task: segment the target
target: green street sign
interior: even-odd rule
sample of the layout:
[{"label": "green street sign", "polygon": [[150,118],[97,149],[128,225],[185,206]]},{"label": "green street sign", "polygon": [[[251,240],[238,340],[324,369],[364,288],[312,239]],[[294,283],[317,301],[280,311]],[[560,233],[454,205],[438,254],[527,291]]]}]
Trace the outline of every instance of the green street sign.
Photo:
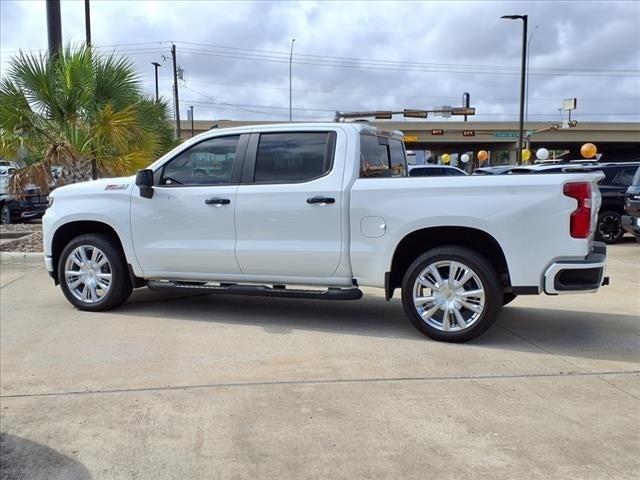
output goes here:
[{"label": "green street sign", "polygon": [[[519,132],[517,131],[500,131],[494,133],[494,137],[501,138],[518,138],[519,136]],[[534,133],[536,133],[532,130],[528,130],[524,132],[525,136],[528,136]]]}]

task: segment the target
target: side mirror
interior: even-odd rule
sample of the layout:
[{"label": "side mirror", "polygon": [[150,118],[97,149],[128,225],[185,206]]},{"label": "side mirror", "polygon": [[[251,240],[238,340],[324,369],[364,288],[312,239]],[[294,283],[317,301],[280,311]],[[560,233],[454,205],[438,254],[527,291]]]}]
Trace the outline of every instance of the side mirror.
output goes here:
[{"label": "side mirror", "polygon": [[136,175],[136,184],[140,189],[140,196],[147,198],[153,198],[154,189],[153,191],[154,179],[153,170],[149,169],[144,169],[138,171]]}]

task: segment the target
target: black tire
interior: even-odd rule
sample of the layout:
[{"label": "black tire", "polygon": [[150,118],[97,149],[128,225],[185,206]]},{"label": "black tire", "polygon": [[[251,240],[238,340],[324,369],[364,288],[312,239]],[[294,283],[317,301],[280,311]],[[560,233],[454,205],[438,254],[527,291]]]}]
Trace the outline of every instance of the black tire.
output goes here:
[{"label": "black tire", "polygon": [[[102,234],[84,234],[73,239],[64,248],[58,262],[58,279],[65,297],[78,309],[86,311],[104,311],[118,307],[127,300],[132,291],[132,286],[124,256],[120,247],[112,237]],[[96,247],[102,251],[110,264],[111,284],[107,293],[95,303],[86,303],[75,297],[68,286],[65,276],[65,266],[67,258],[76,248],[81,246]]]},{"label": "black tire", "polygon": [[614,244],[620,241],[624,234],[624,230],[622,226],[621,213],[614,211],[604,211],[599,213],[596,230],[596,239],[604,242],[607,244]]},{"label": "black tire", "polygon": [[3,204],[0,210],[0,224],[7,225],[12,223],[13,221],[10,209],[9,208],[6,204]]},{"label": "black tire", "polygon": [[510,303],[517,298],[517,295],[512,293],[503,293],[503,301],[502,305],[504,306]]},{"label": "black tire", "polygon": [[[415,328],[426,336],[439,341],[454,342],[458,343],[465,342],[477,337],[486,331],[497,318],[503,303],[503,292],[496,273],[492,266],[483,256],[468,248],[455,246],[437,247],[419,256],[410,266],[405,273],[402,285],[402,302],[405,313]],[[479,278],[483,285],[485,297],[484,307],[475,323],[467,328],[457,331],[443,331],[428,324],[419,314],[413,300],[413,289],[418,275],[431,264],[440,261],[453,261],[461,263],[473,270]]]}]

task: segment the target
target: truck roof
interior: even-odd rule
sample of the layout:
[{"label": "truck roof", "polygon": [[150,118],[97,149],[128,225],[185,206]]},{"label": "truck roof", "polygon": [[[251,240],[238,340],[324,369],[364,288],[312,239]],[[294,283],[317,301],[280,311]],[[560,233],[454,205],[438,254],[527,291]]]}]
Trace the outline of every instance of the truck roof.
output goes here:
[{"label": "truck roof", "polygon": [[319,122],[287,123],[261,124],[227,128],[219,128],[215,127],[208,131],[246,132],[252,130],[258,131],[265,130],[273,130],[284,131],[292,129],[316,128],[321,127],[332,129],[348,125],[357,131],[374,135],[380,135],[398,138],[405,136],[400,130],[383,130],[365,121],[354,121],[352,122]]}]

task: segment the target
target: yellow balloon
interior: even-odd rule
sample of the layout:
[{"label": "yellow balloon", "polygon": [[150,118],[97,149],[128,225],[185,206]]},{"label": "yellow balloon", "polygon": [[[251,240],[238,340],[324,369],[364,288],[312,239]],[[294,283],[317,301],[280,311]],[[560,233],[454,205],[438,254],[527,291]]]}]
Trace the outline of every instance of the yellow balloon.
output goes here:
[{"label": "yellow balloon", "polygon": [[482,162],[488,159],[488,152],[484,150],[480,150],[477,154],[477,158]]},{"label": "yellow balloon", "polygon": [[523,149],[522,152],[522,159],[524,162],[528,162],[531,157],[531,153],[530,150],[526,149]]},{"label": "yellow balloon", "polygon": [[584,158],[593,158],[597,154],[597,150],[596,146],[592,143],[586,143],[582,145],[580,150],[581,154]]},{"label": "yellow balloon", "polygon": [[448,164],[449,163],[451,158],[449,154],[447,153],[446,153],[441,156],[442,163]]}]

